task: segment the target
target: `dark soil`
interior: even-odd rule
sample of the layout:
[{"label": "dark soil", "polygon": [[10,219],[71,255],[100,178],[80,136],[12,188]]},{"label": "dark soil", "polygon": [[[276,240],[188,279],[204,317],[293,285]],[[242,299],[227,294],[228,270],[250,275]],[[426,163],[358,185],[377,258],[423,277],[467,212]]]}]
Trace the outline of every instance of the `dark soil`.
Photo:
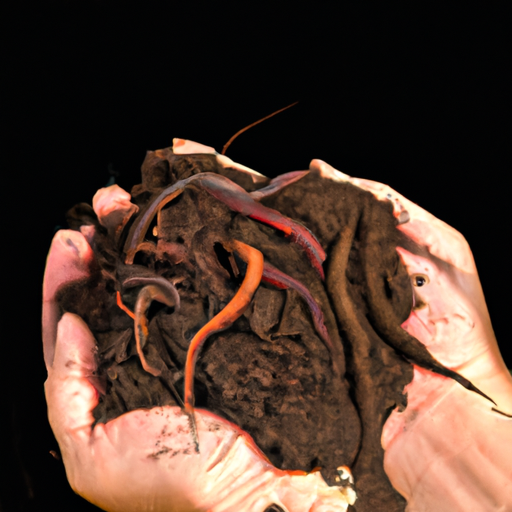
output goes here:
[{"label": "dark soil", "polygon": [[[321,280],[300,247],[275,229],[237,213],[204,191],[189,187],[163,209],[157,239],[149,228],[147,240],[156,244],[138,252],[133,265],[124,264],[123,243],[131,225],[127,225],[120,240],[100,226],[90,205],[77,205],[67,216],[72,229],[91,223],[97,228],[93,246],[99,265],[90,280],[64,288],[59,299],[63,311],[77,312],[88,324],[98,341],[99,371],[106,379],[107,391],[94,412],[97,422],[106,422],[129,410],[176,403],[173,385],[183,397],[184,368],[188,345],[194,334],[231,300],[245,275],[246,264],[235,256],[238,277],[222,243],[233,238],[261,250],[266,261],[305,285],[319,304],[334,348],[331,354],[316,332],[308,306],[297,292],[262,283],[245,313],[231,327],[208,338],[197,361],[195,386],[196,406],[206,408],[240,426],[250,434],[269,459],[279,468],[310,470],[319,466],[325,479],[334,485],[337,466],[348,465],[354,474],[358,496],[354,510],[361,512],[379,510],[388,512],[403,511],[406,503],[392,488],[383,470],[383,452],[380,441],[383,424],[393,408],[407,406],[403,388],[412,378],[412,366],[393,348],[394,340],[383,334],[382,321],[398,327],[407,317],[413,304],[409,278],[396,253],[398,233],[390,204],[377,201],[372,195],[346,183],[336,183],[311,173],[261,202],[306,226],[314,233],[327,253],[325,282]],[[220,167],[213,156],[200,155],[174,156],[171,150],[149,152],[142,168],[142,183],[132,190],[133,201],[140,207],[140,216],[151,198],[163,188],[199,172],[212,172],[224,175],[249,191],[256,189],[251,178],[239,172]],[[158,379],[143,370],[135,348],[134,321],[116,305],[116,291],[121,291],[124,304],[133,311],[139,287],[123,289],[122,283],[130,276],[160,275],[176,283],[182,305],[179,312],[154,301],[149,312],[149,339],[145,357],[154,366],[167,369]],[[384,318],[375,319],[375,310],[384,311]]]}]

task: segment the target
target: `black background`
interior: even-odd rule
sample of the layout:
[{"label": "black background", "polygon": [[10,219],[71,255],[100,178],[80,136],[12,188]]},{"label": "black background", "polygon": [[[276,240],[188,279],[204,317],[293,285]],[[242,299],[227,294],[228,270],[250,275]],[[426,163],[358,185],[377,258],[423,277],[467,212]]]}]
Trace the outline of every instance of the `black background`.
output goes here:
[{"label": "black background", "polygon": [[228,157],[270,176],[307,167],[312,158],[320,158],[348,174],[385,182],[462,232],[472,246],[498,340],[508,366],[512,367],[508,327],[509,228],[508,195],[510,109],[508,104],[510,55],[505,42],[508,31],[505,14],[492,7],[478,8],[465,5],[432,11],[430,7],[369,7],[326,9],[313,2],[265,9],[262,3],[203,6],[188,2],[138,2],[137,8],[106,0],[83,2],[41,0],[37,5],[21,2],[5,7],[1,20],[4,43],[2,117],[9,135],[3,135],[2,170],[5,293],[3,311],[3,362],[2,460],[8,472],[1,481],[1,511],[94,510],[68,488],[62,464],[48,454],[58,448],[47,423],[43,387],[45,376],[40,337],[41,286],[46,254],[55,229],[64,225],[64,212],[77,202],[90,202],[95,191],[105,185],[114,171],[118,183],[127,190],[139,180],[139,168],[147,150],[171,146],[173,137],[187,138],[220,149],[238,129],[298,99],[300,104],[245,133],[228,149]]}]

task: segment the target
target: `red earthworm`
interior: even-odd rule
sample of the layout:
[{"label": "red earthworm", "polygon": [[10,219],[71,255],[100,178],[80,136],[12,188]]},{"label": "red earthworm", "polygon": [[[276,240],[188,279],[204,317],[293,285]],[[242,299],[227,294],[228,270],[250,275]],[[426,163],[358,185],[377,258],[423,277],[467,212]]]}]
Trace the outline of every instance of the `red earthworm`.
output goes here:
[{"label": "red earthworm", "polygon": [[291,104],[276,111],[254,122],[238,131],[236,134],[232,136],[224,146],[222,150],[221,154],[224,155],[231,144],[239,135],[248,130],[254,126],[258,124],[295,105],[299,102],[297,100]]},{"label": "red earthworm", "polygon": [[116,293],[116,300],[117,306],[133,319],[135,319],[135,316],[133,312],[126,306],[124,304],[122,300],[121,294],[118,290]]},{"label": "red earthworm", "polygon": [[317,332],[324,342],[329,351],[333,354],[333,346],[324,322],[324,317],[320,307],[307,288],[303,284],[277,269],[269,263],[264,263],[262,280],[282,289],[290,288],[296,291],[301,295],[308,305],[311,312],[314,325]]},{"label": "red earthworm", "polygon": [[[144,370],[154,376],[159,376],[163,371],[150,365],[146,360],[143,349],[146,344],[148,333],[148,321],[146,316],[152,301],[156,300],[170,307],[179,308],[179,297],[176,290],[173,285],[163,278],[157,277],[155,278],[133,278],[129,279],[123,283],[125,285],[134,286],[148,282],[152,282],[155,284],[149,284],[143,287],[139,293],[136,301],[134,315],[136,346],[137,352]],[[162,284],[163,280],[167,284]]]},{"label": "red earthworm", "polygon": [[249,305],[256,290],[260,284],[263,271],[263,257],[260,251],[241,242],[234,240],[223,244],[226,249],[235,251],[247,264],[247,269],[243,282],[233,298],[219,313],[197,332],[190,343],[187,355],[185,369],[184,412],[188,414],[197,451],[199,450],[194,418],[194,389],[193,385],[196,361],[200,350],[208,337],[212,334],[228,328],[236,320],[240,317]]}]

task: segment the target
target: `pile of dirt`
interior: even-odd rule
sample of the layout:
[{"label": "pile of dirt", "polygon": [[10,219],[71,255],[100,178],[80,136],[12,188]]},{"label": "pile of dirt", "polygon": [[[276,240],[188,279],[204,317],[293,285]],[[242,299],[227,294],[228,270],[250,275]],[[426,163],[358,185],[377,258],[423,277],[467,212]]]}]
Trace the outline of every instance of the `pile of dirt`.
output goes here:
[{"label": "pile of dirt", "polygon": [[[324,281],[308,260],[304,248],[275,228],[237,212],[205,190],[189,186],[161,210],[157,228],[152,223],[132,264],[125,264],[124,244],[134,224],[163,189],[198,173],[208,172],[225,176],[249,192],[267,185],[263,182],[256,186],[249,175],[220,166],[213,155],[175,155],[169,149],[148,153],[142,168],[142,183],[132,189],[132,200],[140,209],[118,238],[100,225],[90,205],[79,204],[67,214],[71,229],[87,224],[95,226],[93,246],[98,265],[90,279],[65,287],[59,298],[61,309],[81,315],[90,327],[98,343],[99,373],[106,378],[106,391],[94,413],[97,422],[105,422],[133,409],[177,404],[175,390],[183,397],[185,359],[192,336],[231,301],[245,276],[246,263],[227,250],[225,241],[238,240],[263,252],[264,260],[305,286],[320,307],[333,349],[329,349],[314,323],[313,313],[302,295],[292,288],[282,289],[262,281],[245,313],[224,331],[209,336],[198,358],[194,384],[196,403],[246,430],[276,467],[309,471],[319,466],[326,481],[333,485],[337,466],[348,465],[354,474],[358,498],[354,509],[360,512],[374,510],[403,511],[406,502],[393,490],[383,470],[383,452],[380,441],[383,424],[393,408],[407,406],[403,388],[412,378],[412,367],[394,348],[393,331],[407,318],[412,306],[412,284],[395,251],[399,236],[390,203],[377,201],[372,195],[349,184],[329,181],[312,172],[260,202],[310,229],[327,253]],[[128,309],[134,310],[141,287],[122,287],[127,278],[161,276],[174,283],[180,298],[180,309],[153,302],[148,312],[149,332],[145,355],[151,366],[164,369],[158,378],[143,370],[137,351],[133,319],[117,305],[117,291]]]}]

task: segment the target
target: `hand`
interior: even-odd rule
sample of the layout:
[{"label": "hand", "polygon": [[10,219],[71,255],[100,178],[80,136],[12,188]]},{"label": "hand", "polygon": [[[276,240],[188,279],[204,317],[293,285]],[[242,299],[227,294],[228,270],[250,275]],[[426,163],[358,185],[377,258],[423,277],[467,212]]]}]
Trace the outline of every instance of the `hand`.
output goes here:
[{"label": "hand", "polygon": [[[385,425],[381,441],[385,450],[385,469],[393,485],[408,501],[408,512],[418,511],[501,510],[512,508],[512,418],[492,410],[490,403],[476,394],[469,392],[453,381],[415,366],[413,381],[406,388],[408,405],[404,412],[393,411]],[[392,201],[399,228],[406,236],[403,246],[396,248],[411,277],[415,298],[414,308],[402,327],[427,346],[432,355],[445,366],[464,376],[497,403],[497,410],[512,416],[512,379],[501,357],[492,327],[472,254],[464,236],[384,184],[351,177],[336,170],[321,160],[312,160],[310,169],[329,179],[349,182],[374,194],[378,199]]]},{"label": "hand", "polygon": [[[92,235],[90,226],[81,231],[59,231],[54,238],[49,254],[45,276],[43,306],[43,338],[48,377],[45,386],[50,424],[59,443],[69,482],[76,492],[107,511],[131,512],[146,510],[173,512],[199,511],[228,512],[279,510],[275,505],[294,512],[331,512],[345,510],[354,497],[350,488],[329,487],[318,472],[310,474],[278,470],[270,464],[246,433],[227,421],[200,409],[195,411],[201,453],[195,451],[187,416],[177,407],[156,407],[152,409],[132,411],[104,424],[94,425],[93,411],[103,390],[102,381],[96,376],[95,343],[93,335],[82,319],[67,312],[60,319],[56,299],[61,286],[89,277],[94,255],[88,241]],[[115,230],[133,210],[128,194],[115,185],[99,192],[92,203],[102,225]]]}]

